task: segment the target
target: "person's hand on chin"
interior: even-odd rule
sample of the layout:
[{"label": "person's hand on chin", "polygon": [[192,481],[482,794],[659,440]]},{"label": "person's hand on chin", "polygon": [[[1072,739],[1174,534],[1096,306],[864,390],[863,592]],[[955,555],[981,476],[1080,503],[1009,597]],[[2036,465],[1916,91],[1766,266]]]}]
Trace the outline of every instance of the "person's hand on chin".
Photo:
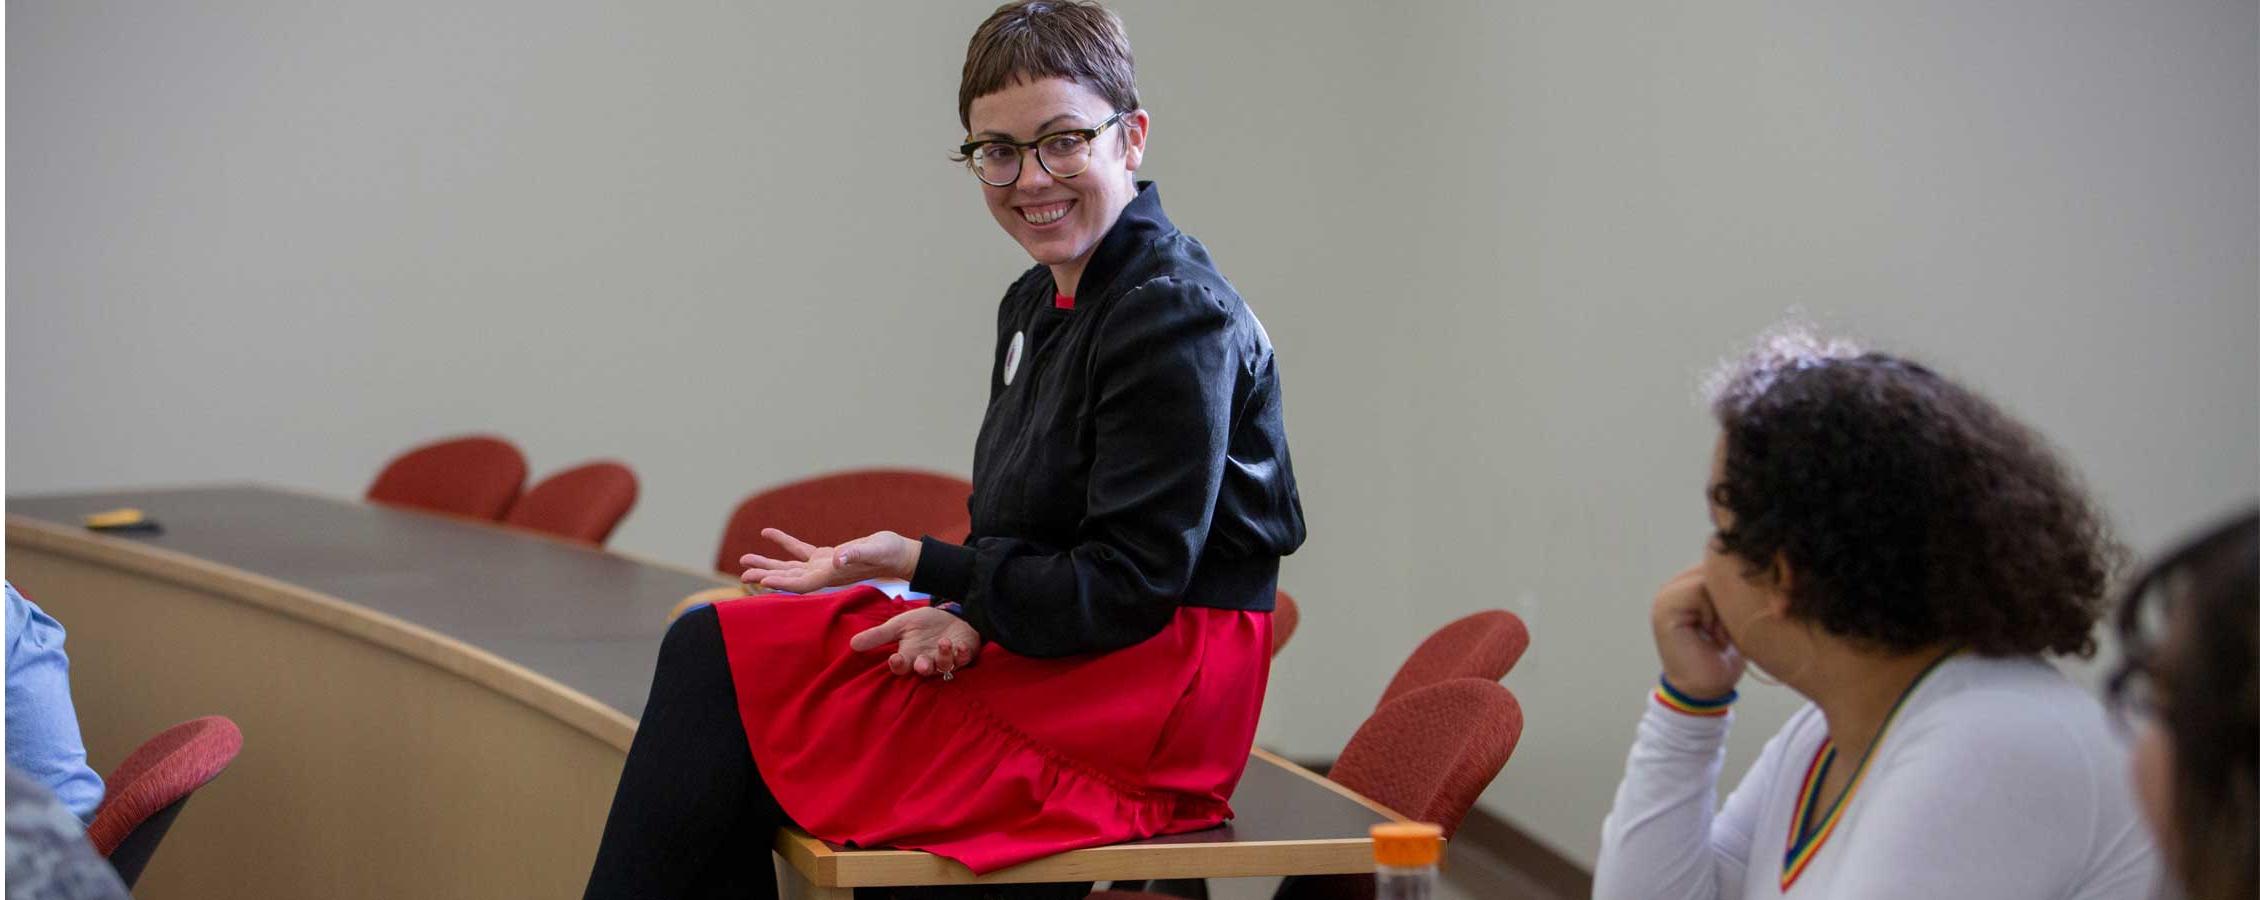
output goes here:
[{"label": "person's hand on chin", "polygon": [[1652,632],[1665,680],[1676,690],[1696,698],[1718,698],[1733,693],[1746,668],[1746,662],[1730,638],[1705,587],[1701,565],[1689,568],[1663,584],[1653,602],[1651,617]]}]

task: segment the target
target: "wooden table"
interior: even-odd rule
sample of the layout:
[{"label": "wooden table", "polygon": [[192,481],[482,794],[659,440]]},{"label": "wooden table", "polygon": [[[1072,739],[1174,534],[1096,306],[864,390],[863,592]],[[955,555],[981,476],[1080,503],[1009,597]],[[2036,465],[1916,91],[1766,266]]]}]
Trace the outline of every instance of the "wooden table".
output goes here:
[{"label": "wooden table", "polygon": [[854,887],[917,885],[1062,882],[1238,877],[1372,872],[1370,825],[1402,817],[1290,762],[1258,747],[1232,800],[1237,818],[1217,828],[1060,854],[980,877],[954,862],[924,852],[893,850],[847,850],[791,829],[780,833],[774,849],[791,865],[780,869],[787,899],[851,900]]},{"label": "wooden table", "polygon": [[[573,896],[581,889],[643,700],[669,608],[684,596],[728,581],[478,522],[255,486],[227,486],[9,498],[7,577],[66,625],[78,708],[96,769],[105,771],[147,736],[175,722],[214,712],[235,718],[246,734],[245,749],[227,775],[197,796],[140,884],[140,897]],[[1369,826],[1393,814],[1259,749],[1233,802],[1240,818],[1214,830],[1062,854],[976,879],[960,865],[921,852],[835,848],[795,831],[781,832],[776,845],[787,895],[846,899],[857,886],[1071,881],[1370,872]],[[80,527],[84,514],[122,506],[140,507],[165,528],[159,535],[100,535]]]}]

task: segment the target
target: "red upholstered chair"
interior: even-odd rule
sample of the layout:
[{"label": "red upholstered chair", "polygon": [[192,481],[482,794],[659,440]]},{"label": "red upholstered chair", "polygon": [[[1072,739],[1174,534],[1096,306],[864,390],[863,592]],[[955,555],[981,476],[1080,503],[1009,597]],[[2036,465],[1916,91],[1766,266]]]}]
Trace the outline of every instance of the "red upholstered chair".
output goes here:
[{"label": "red upholstered chair", "polygon": [[127,887],[132,887],[191,794],[222,773],[242,749],[243,738],[236,724],[223,716],[207,716],[170,727],[141,745],[108,775],[105,794],[87,831],[97,851],[108,857]]},{"label": "red upholstered chair", "polygon": [[410,450],[389,462],[369,487],[365,499],[375,502],[426,509],[479,519],[499,520],[518,496],[528,472],[522,452],[505,440],[487,436],[468,436],[434,443]]},{"label": "red upholstered chair", "polygon": [[1328,773],[1328,778],[1408,817],[1441,825],[1447,837],[1455,831],[1469,809],[1511,756],[1523,731],[1522,711],[1512,693],[1493,679],[1461,676],[1409,691],[1387,702],[1356,731]]},{"label": "red upholstered chair", "polygon": [[[1511,692],[1495,680],[1464,676],[1414,689],[1384,704],[1357,730],[1329,772],[1328,778],[1411,819],[1439,824],[1448,838],[1513,754],[1523,730],[1522,712]],[[1284,881],[1273,900],[1369,900],[1375,895],[1370,875],[1294,876]],[[1112,891],[1091,894],[1092,900],[1169,900],[1166,894]]]},{"label": "red upholstered chair", "polygon": [[1292,597],[1285,590],[1276,591],[1275,608],[1271,615],[1272,639],[1271,654],[1275,658],[1292,637],[1299,624],[1299,609]]},{"label": "red upholstered chair", "polygon": [[1530,638],[1525,624],[1514,614],[1501,610],[1486,610],[1469,615],[1444,626],[1420,644],[1392,678],[1377,707],[1416,689],[1453,678],[1474,677],[1497,682],[1509,672],[1527,648]]},{"label": "red upholstered chair", "polygon": [[586,543],[601,546],[637,501],[638,479],[627,466],[611,461],[598,461],[557,472],[538,482],[511,506],[503,522]]},{"label": "red upholstered chair", "polygon": [[742,502],[728,519],[715,561],[716,570],[735,577],[743,572],[738,558],[750,552],[778,558],[785,551],[761,535],[762,528],[775,527],[817,546],[830,546],[886,529],[914,539],[927,534],[949,541],[963,541],[971,529],[967,504],[973,488],[970,482],[952,476],[918,471],[872,469],[840,472],[799,481],[757,493]]}]

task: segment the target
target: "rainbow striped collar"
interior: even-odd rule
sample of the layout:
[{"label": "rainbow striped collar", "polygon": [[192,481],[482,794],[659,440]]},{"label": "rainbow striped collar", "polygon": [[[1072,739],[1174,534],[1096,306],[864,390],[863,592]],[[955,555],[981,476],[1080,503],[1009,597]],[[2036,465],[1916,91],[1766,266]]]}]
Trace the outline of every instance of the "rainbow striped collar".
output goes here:
[{"label": "rainbow striped collar", "polygon": [[1815,824],[1820,786],[1838,756],[1832,738],[1825,737],[1813,756],[1798,794],[1790,827],[1781,875],[1781,891],[1787,893],[1830,837],[1864,778],[1868,764],[1885,738],[1899,711],[1920,684],[1943,663],[1959,651],[1949,651],[1928,665],[1906,687],[1888,712],[1876,736],[1860,759],[1844,790]]}]

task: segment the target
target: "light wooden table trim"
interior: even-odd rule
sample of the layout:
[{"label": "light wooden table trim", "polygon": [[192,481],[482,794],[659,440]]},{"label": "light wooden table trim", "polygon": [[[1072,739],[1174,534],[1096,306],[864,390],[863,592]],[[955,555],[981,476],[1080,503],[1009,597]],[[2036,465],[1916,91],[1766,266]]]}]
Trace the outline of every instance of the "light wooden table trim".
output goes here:
[{"label": "light wooden table trim", "polygon": [[[1277,876],[1301,874],[1354,874],[1372,871],[1371,841],[1368,837],[1282,841],[1231,841],[1115,844],[1058,854],[979,877],[955,861],[921,851],[884,849],[841,851],[796,828],[779,830],[773,850],[787,863],[779,869],[792,895],[828,900],[828,891],[881,886],[987,884]],[[1349,799],[1390,821],[1408,821],[1404,816],[1264,749],[1253,748],[1249,764],[1279,767]]]},{"label": "light wooden table trim", "polygon": [[66,625],[74,695],[92,766],[104,772],[159,729],[196,716],[220,713],[238,721],[246,744],[227,772],[198,792],[136,889],[147,900],[218,896],[251,900],[570,895],[583,883],[635,723],[629,717],[549,677],[436,631],[303,587],[160,547],[12,514],[7,523],[8,577]]},{"label": "light wooden table trim", "polygon": [[7,517],[6,539],[11,549],[42,551],[146,578],[222,596],[362,640],[442,669],[512,698],[625,752],[632,742],[636,724],[632,718],[568,686],[477,647],[422,626],[318,592],[239,569],[140,542],[103,535],[88,530],[12,514]]},{"label": "light wooden table trim", "polygon": [[716,587],[694,592],[676,603],[667,615],[667,621],[671,622],[695,606],[734,599],[764,592],[760,589],[746,586],[741,584]]}]

